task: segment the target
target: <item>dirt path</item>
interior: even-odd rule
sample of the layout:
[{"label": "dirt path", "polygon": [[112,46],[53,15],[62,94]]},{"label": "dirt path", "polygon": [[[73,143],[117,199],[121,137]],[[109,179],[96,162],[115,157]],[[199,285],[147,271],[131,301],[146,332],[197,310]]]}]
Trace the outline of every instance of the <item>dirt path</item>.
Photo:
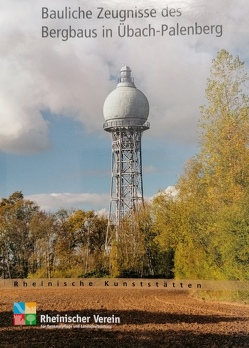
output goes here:
[{"label": "dirt path", "polygon": [[[192,347],[196,348],[203,347],[211,348],[220,347],[249,347],[249,305],[243,305],[206,302],[189,297],[187,292],[155,290],[115,289],[91,289],[87,288],[73,289],[48,289],[5,289],[0,291],[0,347],[89,347],[134,347],[138,348],[155,347]],[[41,328],[40,314],[52,316],[61,315],[88,317],[90,318],[89,326],[78,328],[70,328],[66,327],[62,328]],[[13,326],[13,302],[21,302],[37,302],[37,326]],[[105,324],[105,328],[97,328],[93,321],[94,316],[99,315],[105,317],[120,318],[120,324]]]}]

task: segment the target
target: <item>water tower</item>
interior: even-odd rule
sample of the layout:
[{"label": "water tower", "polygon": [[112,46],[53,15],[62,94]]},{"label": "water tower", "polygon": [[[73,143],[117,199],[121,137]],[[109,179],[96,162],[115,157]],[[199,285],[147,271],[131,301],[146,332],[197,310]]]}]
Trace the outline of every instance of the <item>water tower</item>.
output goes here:
[{"label": "water tower", "polygon": [[110,245],[111,232],[114,228],[116,241],[118,239],[118,228],[123,218],[130,218],[135,210],[143,204],[143,189],[141,139],[143,131],[149,129],[151,125],[147,121],[149,113],[149,104],[145,95],[135,86],[133,78],[131,75],[131,69],[127,66],[123,66],[120,71],[120,77],[116,89],[111,92],[107,97],[104,103],[103,111],[105,120],[103,127],[105,131],[112,133],[112,163],[111,186],[111,193],[107,233],[106,244],[107,249]]}]

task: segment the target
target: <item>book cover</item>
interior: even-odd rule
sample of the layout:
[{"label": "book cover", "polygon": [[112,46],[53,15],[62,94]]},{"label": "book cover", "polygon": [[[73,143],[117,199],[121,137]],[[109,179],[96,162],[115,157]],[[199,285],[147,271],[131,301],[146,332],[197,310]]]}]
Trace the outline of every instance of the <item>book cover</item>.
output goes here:
[{"label": "book cover", "polygon": [[0,5],[1,46],[0,105],[0,315],[1,347],[17,347],[25,343],[35,347],[157,347],[248,347],[249,242],[248,197],[249,179],[248,20],[249,5],[246,0],[210,0],[143,1],[23,0],[5,0]]}]

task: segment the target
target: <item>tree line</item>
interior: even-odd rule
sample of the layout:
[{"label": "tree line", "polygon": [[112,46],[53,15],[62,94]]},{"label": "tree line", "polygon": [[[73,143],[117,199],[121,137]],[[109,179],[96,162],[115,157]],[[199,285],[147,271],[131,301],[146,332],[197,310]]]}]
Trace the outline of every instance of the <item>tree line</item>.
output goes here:
[{"label": "tree line", "polygon": [[43,212],[35,202],[25,200],[21,192],[15,192],[8,198],[3,198],[0,204],[0,276],[7,278],[46,277],[77,277],[98,276],[127,277],[152,277],[202,279],[249,280],[249,274],[249,100],[246,94],[248,87],[248,77],[243,63],[238,57],[234,57],[224,50],[220,50],[212,63],[206,89],[207,104],[200,108],[201,117],[198,125],[199,137],[199,152],[186,163],[184,171],[176,184],[177,195],[173,196],[160,191],[152,201],[134,213],[132,221],[124,219],[119,228],[119,239],[113,243],[109,253],[105,252],[105,240],[107,228],[107,218],[92,211],[77,210],[73,211],[61,210],[54,213]]},{"label": "tree line", "polygon": [[8,199],[3,199],[0,203],[0,250],[2,277],[9,278],[25,278],[29,276],[42,277],[62,277],[81,276],[96,268],[101,272],[99,253],[105,239],[106,222],[106,218],[98,215],[92,211],[86,211],[79,210],[70,212],[65,210],[60,210],[55,213],[47,213],[42,211],[34,202],[24,199],[22,192],[15,192]]},{"label": "tree line", "polygon": [[73,210],[74,211],[60,210],[54,213],[43,212],[35,202],[24,199],[22,192],[15,192],[10,196],[1,200],[0,205],[0,274],[1,278],[55,277],[126,276],[133,276],[138,277],[160,275],[170,275],[170,267],[163,257],[169,252],[159,252],[159,247],[156,242],[150,215],[148,209],[142,209],[132,221],[123,222],[119,230],[120,237],[119,242],[114,243],[109,254],[105,252],[105,243],[108,219],[104,215],[100,215],[93,211]]}]

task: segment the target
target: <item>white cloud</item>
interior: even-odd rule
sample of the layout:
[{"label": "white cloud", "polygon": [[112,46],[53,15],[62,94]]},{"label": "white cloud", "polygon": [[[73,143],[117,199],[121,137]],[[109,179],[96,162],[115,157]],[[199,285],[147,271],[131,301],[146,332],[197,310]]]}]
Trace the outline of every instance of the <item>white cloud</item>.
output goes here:
[{"label": "white cloud", "polygon": [[180,191],[176,189],[175,186],[168,186],[165,190],[161,190],[151,197],[147,198],[149,202],[153,201],[154,198],[163,194],[164,195],[168,196],[166,197],[170,197],[174,198],[177,197],[177,196],[179,192]]},{"label": "white cloud", "polygon": [[179,190],[176,189],[175,186],[169,186],[165,189],[164,193],[165,191],[166,195],[173,197],[176,197],[178,195],[179,191]]},{"label": "white cloud", "polygon": [[28,195],[24,198],[35,202],[39,205],[42,210],[47,211],[55,211],[61,209],[73,209],[94,210],[98,210],[104,214],[106,208],[105,208],[109,201],[109,195],[104,194],[86,193],[75,194],[69,193],[53,193],[49,194],[38,194]]},{"label": "white cloud", "polygon": [[[67,1],[51,0],[47,3],[41,0],[34,1],[26,0],[9,0],[0,5],[1,40],[0,129],[0,150],[15,153],[28,153],[41,151],[49,147],[49,126],[42,116],[42,111],[46,110],[58,115],[65,115],[81,121],[89,131],[102,132],[103,115],[102,106],[105,98],[116,84],[109,80],[110,74],[116,75],[122,62],[130,65],[135,79],[135,83],[148,97],[151,109],[149,119],[152,126],[147,136],[154,137],[172,138],[187,142],[196,140],[196,122],[199,117],[199,106],[204,103],[204,90],[211,60],[219,49],[224,48],[236,54],[240,52],[242,60],[248,60],[247,40],[248,36],[248,20],[244,14],[248,12],[249,4],[247,0],[227,0],[225,6],[223,0],[201,1],[197,0],[172,2],[172,7],[182,7],[182,15],[178,22],[188,25],[196,20],[203,25],[208,24],[223,24],[223,36],[218,39],[214,36],[139,38],[118,38],[114,35],[112,39],[95,38],[73,39],[64,42],[59,39],[41,39],[41,26],[46,25],[52,28],[67,28],[69,24],[78,27],[102,29],[103,24],[115,31],[120,21],[116,20],[97,21],[87,20],[76,21],[50,20],[46,21],[41,19],[41,6],[47,6],[54,9],[62,9],[66,6],[76,7],[80,6],[86,10],[91,9],[96,15],[96,7],[102,4],[106,8],[134,8],[134,1],[126,1],[125,5],[118,2],[114,6],[108,1],[95,2],[89,1]],[[146,7],[165,7],[165,1],[147,0]],[[137,21],[129,21],[130,25],[142,27],[148,25],[149,21]],[[145,8],[144,2],[136,2],[136,8]],[[163,22],[159,18],[151,21],[156,26]],[[176,18],[165,21],[173,25],[177,22]]]}]

